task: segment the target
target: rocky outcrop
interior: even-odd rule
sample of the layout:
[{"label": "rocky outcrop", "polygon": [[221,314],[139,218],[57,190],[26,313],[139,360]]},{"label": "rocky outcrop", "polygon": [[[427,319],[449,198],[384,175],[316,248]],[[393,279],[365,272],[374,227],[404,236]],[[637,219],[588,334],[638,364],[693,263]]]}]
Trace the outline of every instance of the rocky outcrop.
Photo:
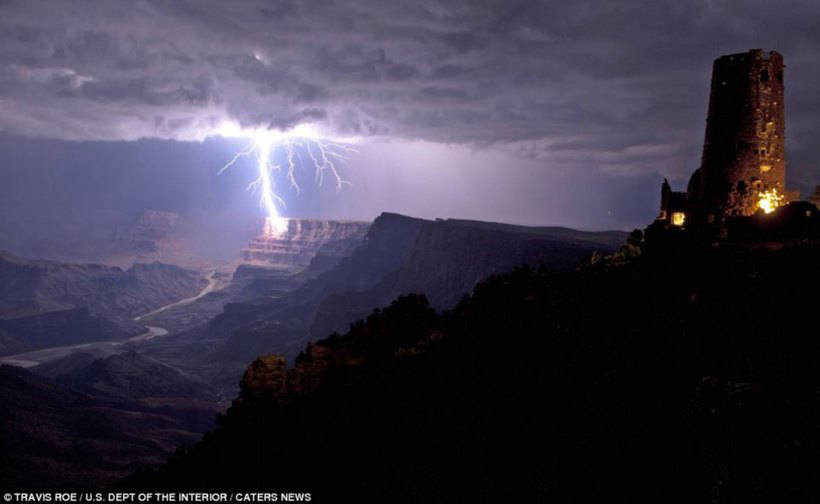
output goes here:
[{"label": "rocky outcrop", "polygon": [[242,258],[246,261],[260,262],[296,272],[305,269],[322,249],[321,259],[325,260],[344,257],[361,241],[371,224],[366,222],[308,219],[288,219],[288,229],[281,233],[272,230],[270,226],[265,226],[265,231],[254,239],[242,252]]},{"label": "rocky outcrop", "polygon": [[392,361],[397,358],[409,358],[424,352],[430,347],[443,338],[443,332],[436,330],[423,330],[420,338],[416,331],[434,316],[425,297],[416,295],[401,296],[383,310],[377,310],[364,322],[357,323],[345,337],[336,334],[317,342],[308,343],[305,350],[297,356],[291,368],[287,368],[284,356],[270,355],[257,358],[247,369],[240,383],[240,396],[235,405],[263,402],[284,406],[297,397],[311,395],[330,375],[353,377],[371,361]]},{"label": "rocky outcrop", "polygon": [[240,401],[251,402],[258,400],[273,401],[281,401],[286,393],[286,362],[283,356],[269,355],[256,358],[247,369],[240,382]]},{"label": "rocky outcrop", "polygon": [[335,349],[323,342],[308,344],[307,348],[299,357],[293,368],[287,369],[285,357],[277,355],[268,355],[257,358],[247,369],[240,383],[240,399],[233,404],[238,405],[260,401],[276,403],[281,406],[287,404],[294,397],[311,393],[320,385],[330,369],[336,367],[357,367],[365,360],[362,355],[354,355],[341,349]]}]

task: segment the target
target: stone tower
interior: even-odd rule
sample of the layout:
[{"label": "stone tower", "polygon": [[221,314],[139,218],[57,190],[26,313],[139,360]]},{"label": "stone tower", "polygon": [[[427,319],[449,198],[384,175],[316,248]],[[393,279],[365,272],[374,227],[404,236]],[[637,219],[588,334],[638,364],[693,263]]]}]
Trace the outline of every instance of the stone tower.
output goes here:
[{"label": "stone tower", "polygon": [[785,119],[783,71],[784,67],[782,55],[774,51],[768,53],[757,49],[744,53],[722,56],[714,61],[706,129],[701,168],[694,173],[689,185],[687,198],[695,211],[708,222],[734,215],[748,216],[760,209],[768,211],[787,202],[785,187]]}]

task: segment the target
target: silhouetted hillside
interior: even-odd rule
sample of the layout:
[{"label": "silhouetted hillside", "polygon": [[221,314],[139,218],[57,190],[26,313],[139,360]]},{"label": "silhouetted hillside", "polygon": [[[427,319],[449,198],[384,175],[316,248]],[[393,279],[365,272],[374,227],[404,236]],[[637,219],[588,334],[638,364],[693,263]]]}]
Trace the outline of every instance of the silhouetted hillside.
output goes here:
[{"label": "silhouetted hillside", "polygon": [[815,502],[820,461],[820,385],[817,295],[819,246],[799,245],[780,249],[718,247],[676,249],[630,259],[624,253],[576,272],[552,273],[523,269],[487,280],[451,312],[436,314],[423,296],[405,296],[353,326],[345,336],[334,335],[309,347],[288,371],[280,358],[262,357],[247,370],[239,399],[202,443],[182,451],[157,474],[145,474],[131,482],[132,487],[312,492],[316,502]]}]

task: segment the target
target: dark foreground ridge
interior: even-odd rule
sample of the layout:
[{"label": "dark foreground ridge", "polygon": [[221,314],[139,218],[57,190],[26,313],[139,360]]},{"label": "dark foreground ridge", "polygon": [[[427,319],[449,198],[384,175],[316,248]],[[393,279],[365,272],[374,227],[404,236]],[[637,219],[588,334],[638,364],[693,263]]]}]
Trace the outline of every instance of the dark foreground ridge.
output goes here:
[{"label": "dark foreground ridge", "polygon": [[344,336],[334,335],[309,347],[289,371],[278,357],[261,357],[246,372],[240,397],[201,443],[179,451],[162,470],[140,474],[126,486],[149,491],[207,489],[312,492],[314,502],[816,502],[820,433],[820,383],[817,298],[819,246],[804,244],[779,248],[724,246],[679,248],[635,257],[638,247],[575,272],[557,274],[523,269],[485,281],[452,311],[437,315],[422,296],[404,296],[355,325]]}]

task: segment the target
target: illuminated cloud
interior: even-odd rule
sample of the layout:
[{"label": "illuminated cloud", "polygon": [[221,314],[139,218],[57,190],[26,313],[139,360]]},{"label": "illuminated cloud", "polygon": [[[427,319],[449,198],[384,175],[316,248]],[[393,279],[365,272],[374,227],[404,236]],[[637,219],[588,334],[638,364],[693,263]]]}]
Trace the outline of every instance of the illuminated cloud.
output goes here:
[{"label": "illuminated cloud", "polygon": [[544,158],[567,166],[591,164],[608,172],[633,173],[659,170],[682,177],[694,168],[699,154],[711,61],[718,55],[761,45],[780,50],[803,84],[789,85],[790,113],[790,132],[796,144],[810,137],[807,128],[820,108],[820,100],[808,84],[818,72],[814,52],[820,32],[810,25],[819,18],[817,5],[803,1],[786,10],[768,2],[587,1],[561,2],[500,0],[480,3],[469,0],[407,2],[398,0],[225,1],[39,2],[7,0],[0,4],[0,131],[30,136],[83,140],[128,140],[149,137],[189,140],[211,134],[227,120],[249,128],[285,129],[303,123],[316,123],[336,135],[430,141],[480,146],[505,144],[523,156]]}]

